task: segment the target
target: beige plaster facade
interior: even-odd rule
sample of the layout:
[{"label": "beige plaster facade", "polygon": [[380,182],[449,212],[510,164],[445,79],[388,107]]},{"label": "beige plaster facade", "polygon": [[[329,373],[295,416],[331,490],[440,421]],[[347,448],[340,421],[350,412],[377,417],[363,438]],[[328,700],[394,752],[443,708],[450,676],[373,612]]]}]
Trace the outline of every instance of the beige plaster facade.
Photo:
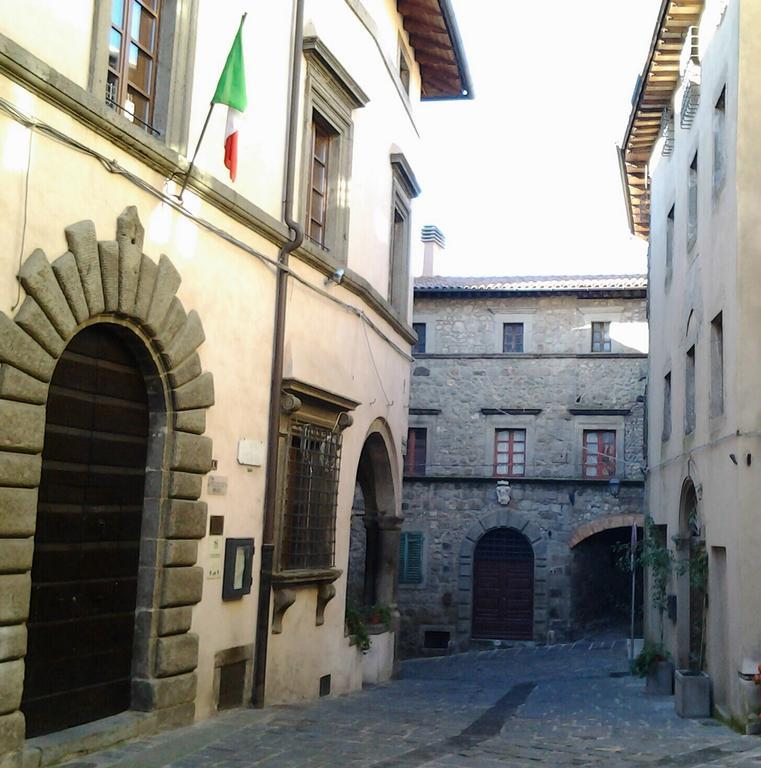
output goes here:
[{"label": "beige plaster facade", "polygon": [[[129,712],[98,727],[89,747],[108,743],[110,728],[123,736],[206,718],[217,712],[226,664],[243,670],[237,704],[251,703],[266,475],[271,468],[283,510],[289,458],[282,439],[278,468],[265,466],[272,363],[277,251],[291,238],[283,213],[289,87],[296,3],[164,2],[162,20],[188,48],[159,43],[159,82],[166,82],[161,135],[153,136],[103,103],[110,2],[97,0],[68,4],[31,0],[20,18],[12,3],[0,5],[0,204],[3,247],[0,253],[0,767],[31,765],[67,754],[67,732],[28,740],[22,701],[40,471],[51,377],[69,341],[90,324],[118,328],[145,374],[150,420]],[[382,457],[375,489],[390,552],[398,539],[403,437],[406,433],[412,332],[404,303],[391,304],[392,192],[400,168],[410,199],[418,192],[413,174],[420,141],[415,114],[424,83],[402,17],[392,0],[305,1],[296,154],[295,219],[305,221],[309,140],[318,72],[325,73],[346,103],[349,125],[340,150],[346,154],[329,215],[344,223],[330,251],[306,240],[290,255],[282,377],[293,384],[304,414],[321,402],[341,437],[335,520],[335,548],[329,574],[273,583],[264,705],[346,693],[363,685],[363,656],[344,629],[350,515],[362,450],[369,440]],[[248,11],[244,35],[249,103],[239,145],[238,179],[233,187],[222,164],[225,108],[215,108],[182,204],[176,194],[241,15]],[[227,538],[254,539],[249,593],[223,601],[224,568],[218,551]],[[395,618],[371,660],[375,678],[387,676],[393,666]],[[400,47],[412,63],[408,85],[401,82],[398,66]],[[395,582],[387,577],[382,590],[393,609]],[[340,284],[326,280],[341,266],[346,271]],[[285,430],[299,410],[290,409],[280,423]]]},{"label": "beige plaster facade", "polygon": [[[690,542],[706,549],[708,571],[702,649],[691,642],[691,627],[701,623],[690,589],[689,569],[674,567],[668,586],[672,609],[662,617],[664,641],[678,667],[702,665],[712,679],[714,710],[741,723],[759,707],[746,697],[747,683],[740,674],[754,671],[761,657],[761,604],[757,589],[759,532],[758,500],[761,489],[757,466],[761,412],[757,392],[759,374],[758,335],[761,324],[758,296],[760,234],[757,211],[760,185],[757,138],[761,101],[756,75],[761,58],[758,36],[761,10],[755,1],[699,2],[696,32],[698,53],[682,52],[682,67],[671,102],[671,125],[668,114],[650,155],[649,282],[650,335],[647,505],[664,543],[671,548],[676,561],[689,561]],[[650,608],[648,635],[657,642],[662,628],[658,611]],[[631,143],[627,144],[627,160],[634,157]]]}]

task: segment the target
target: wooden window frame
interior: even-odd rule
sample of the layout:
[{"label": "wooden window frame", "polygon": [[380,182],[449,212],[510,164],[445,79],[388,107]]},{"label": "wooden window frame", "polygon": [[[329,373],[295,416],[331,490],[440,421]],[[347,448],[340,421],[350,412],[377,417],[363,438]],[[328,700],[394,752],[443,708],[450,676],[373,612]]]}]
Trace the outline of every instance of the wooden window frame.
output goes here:
[{"label": "wooden window frame", "polygon": [[[165,145],[181,154],[188,154],[188,144],[199,0],[160,0],[160,21],[157,33],[155,74],[151,131],[143,130],[135,120],[131,124],[139,131],[161,141]],[[92,41],[88,83],[88,89],[96,98],[105,100],[109,67],[109,40],[111,25],[112,3],[99,0],[94,5],[92,29]],[[112,110],[116,120],[128,123],[128,119],[118,110]]]},{"label": "wooden window frame", "polygon": [[[606,480],[617,476],[617,435],[615,429],[583,429],[582,456],[582,474],[585,479],[599,479]],[[595,444],[596,450],[590,452],[590,435],[596,435]],[[606,445],[612,447],[612,452],[603,450]],[[607,438],[612,435],[611,439],[603,439],[603,435]]]},{"label": "wooden window frame", "polygon": [[[523,428],[496,428],[494,435],[493,471],[494,477],[524,477],[526,473],[527,445],[527,430]],[[504,454],[507,460],[499,462],[499,448],[500,444],[507,444],[507,450]],[[522,453],[515,450],[515,445],[523,445]],[[506,464],[506,471],[499,471],[499,464]],[[522,462],[516,462],[516,457],[522,454]],[[506,441],[499,439],[504,434],[508,435]],[[519,433],[522,435],[522,440],[515,440]]]},{"label": "wooden window frame", "polygon": [[[119,0],[122,4],[122,27],[117,26],[112,18],[110,19],[109,36],[109,51],[110,49],[110,36],[114,31],[121,36],[118,67],[114,68],[108,62],[108,71],[118,82],[115,94],[110,98],[108,75],[106,86],[106,105],[119,111],[129,120],[137,123],[152,133],[159,133],[153,126],[153,117],[155,109],[156,86],[159,55],[159,43],[161,31],[161,22],[162,0],[155,0],[155,8],[150,8],[150,0]],[[129,52],[133,45],[151,61],[151,69],[147,89],[130,81]],[[153,43],[151,49],[132,37],[132,25],[135,2],[139,6],[140,10],[152,17],[154,24]],[[147,101],[147,113],[144,120],[136,116],[127,109],[126,104],[131,89]]]},{"label": "wooden window frame", "polygon": [[[427,331],[427,322],[419,322],[415,321],[413,324],[413,330],[418,334],[418,340],[412,348],[412,355],[426,354]],[[422,335],[419,329],[420,329],[422,327]]]},{"label": "wooden window frame", "polygon": [[610,330],[611,322],[605,320],[591,321],[591,352],[600,353],[609,353],[613,350],[610,336]]},{"label": "wooden window frame", "polygon": [[[425,476],[427,469],[428,443],[428,428],[423,426],[409,426],[407,436],[407,448],[404,459],[404,474],[411,476]],[[422,442],[423,461],[421,463],[417,454],[418,446]],[[422,440],[419,439],[419,434],[422,434]]]},{"label": "wooden window frame", "polygon": [[[312,137],[310,154],[309,201],[307,207],[307,230],[306,235],[310,240],[324,249],[328,250],[326,243],[327,218],[330,201],[331,147],[337,134],[320,118],[319,114],[314,114],[312,121]],[[322,169],[322,178],[320,183],[317,172],[318,167]],[[324,148],[324,153],[318,151],[318,145]],[[315,224],[319,228],[319,232],[315,230]]]},{"label": "wooden window frame", "polygon": [[[306,242],[326,252],[339,265],[347,264],[349,223],[353,130],[352,111],[365,105],[369,99],[336,58],[318,37],[311,36],[304,39],[303,48],[306,65],[306,81],[303,128],[301,190],[299,194],[302,219],[306,224]],[[329,162],[323,235],[321,241],[315,242],[309,237],[312,192],[314,125],[317,121],[331,136],[329,147]]]},{"label": "wooden window frame", "polygon": [[[524,339],[525,337],[525,327],[523,322],[504,322],[502,326],[503,330],[502,339],[502,352],[510,354],[524,353],[525,349]],[[512,330],[519,329],[519,345],[520,349],[507,349],[508,343],[508,329]],[[512,338],[511,341],[514,342],[516,338]]]}]

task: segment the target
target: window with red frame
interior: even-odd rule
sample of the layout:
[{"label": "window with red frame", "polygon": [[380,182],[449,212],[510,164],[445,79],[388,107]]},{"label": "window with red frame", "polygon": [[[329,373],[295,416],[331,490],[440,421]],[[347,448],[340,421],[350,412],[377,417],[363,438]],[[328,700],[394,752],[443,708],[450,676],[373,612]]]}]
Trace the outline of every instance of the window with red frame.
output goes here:
[{"label": "window with red frame", "polygon": [[495,434],[494,474],[500,476],[523,476],[525,472],[526,442],[526,431],[522,429],[496,429]]},{"label": "window with red frame", "polygon": [[407,449],[404,470],[406,475],[426,475],[427,428],[408,428]]},{"label": "window with red frame", "polygon": [[612,430],[585,430],[583,436],[583,477],[588,478],[608,478],[616,475],[616,432]]}]

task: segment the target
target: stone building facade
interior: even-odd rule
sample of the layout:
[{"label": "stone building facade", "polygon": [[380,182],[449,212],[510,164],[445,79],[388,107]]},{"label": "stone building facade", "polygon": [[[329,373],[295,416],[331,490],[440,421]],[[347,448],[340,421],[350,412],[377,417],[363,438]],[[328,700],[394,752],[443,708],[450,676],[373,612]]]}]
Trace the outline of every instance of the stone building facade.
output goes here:
[{"label": "stone building facade", "polygon": [[458,278],[422,277],[415,280],[414,324],[420,340],[414,354],[404,487],[400,588],[403,651],[407,655],[467,648],[472,639],[545,641],[567,639],[628,614],[627,577],[614,567],[613,544],[629,540],[631,524],[641,525],[644,475],[643,440],[647,333],[644,277],[544,278]]},{"label": "stone building facade", "polygon": [[[220,709],[306,700],[360,689],[367,659],[345,628],[350,515],[358,476],[379,540],[392,556],[374,564],[366,576],[383,602],[395,606],[403,447],[410,371],[410,227],[421,141],[418,113],[422,99],[466,99],[471,87],[455,19],[448,0],[408,3],[295,0],[277,2],[174,0],[34,0],[0,4],[0,229],[4,246],[0,252],[0,768],[44,765],[134,736],[214,716]],[[245,115],[237,137],[237,176],[224,147],[226,108],[208,106],[238,32],[244,61],[233,55],[236,85],[245,71],[248,89],[220,88]],[[393,669],[398,617],[393,611],[374,647],[376,669]]]},{"label": "stone building facade", "polygon": [[725,718],[755,727],[761,706],[751,677],[761,661],[761,594],[759,590],[759,502],[761,483],[757,461],[761,421],[759,337],[761,306],[758,296],[761,238],[758,198],[761,187],[761,148],[758,141],[761,90],[759,86],[761,6],[752,0],[707,0],[695,3],[665,2],[656,20],[650,50],[635,91],[620,157],[630,230],[649,244],[650,350],[648,400],[648,460],[647,505],[660,544],[670,550],[672,562],[667,584],[669,611],[664,614],[652,607],[646,614],[647,636],[663,643],[678,667],[704,671],[711,679],[713,709]]}]

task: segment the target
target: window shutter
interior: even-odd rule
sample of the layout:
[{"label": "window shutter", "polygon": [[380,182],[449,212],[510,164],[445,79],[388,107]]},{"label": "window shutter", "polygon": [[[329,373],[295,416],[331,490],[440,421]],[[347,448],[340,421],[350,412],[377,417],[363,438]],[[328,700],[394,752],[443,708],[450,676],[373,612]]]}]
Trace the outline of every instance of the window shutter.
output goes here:
[{"label": "window shutter", "polygon": [[422,566],[423,542],[423,534],[419,532],[410,533],[402,532],[400,539],[399,582],[405,584],[420,584],[423,580]]}]

